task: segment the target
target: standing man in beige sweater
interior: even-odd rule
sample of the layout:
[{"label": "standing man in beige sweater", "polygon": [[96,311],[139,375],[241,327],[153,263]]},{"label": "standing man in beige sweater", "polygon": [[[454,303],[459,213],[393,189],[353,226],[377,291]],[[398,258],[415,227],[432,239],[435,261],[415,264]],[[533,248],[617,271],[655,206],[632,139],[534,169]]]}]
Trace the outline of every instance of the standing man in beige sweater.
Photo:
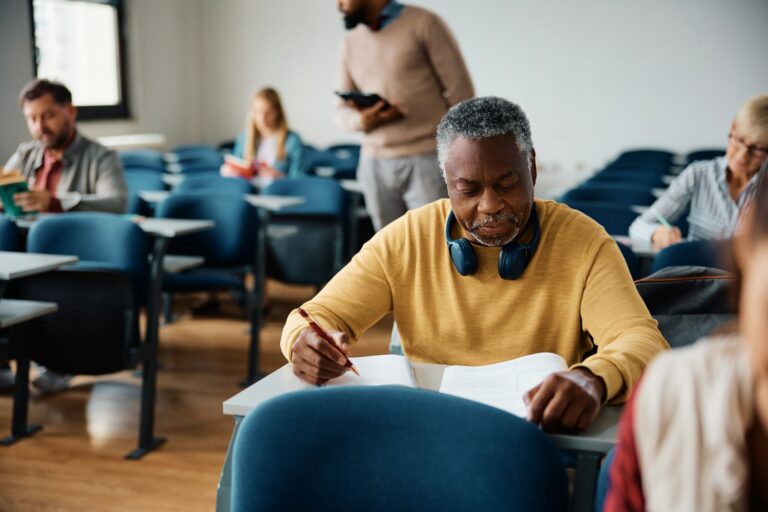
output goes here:
[{"label": "standing man in beige sweater", "polygon": [[404,5],[394,0],[336,0],[348,31],[341,48],[339,90],[378,94],[383,100],[369,107],[363,107],[351,101],[340,101],[337,118],[342,125],[352,130],[364,132],[358,176],[374,226],[377,231],[407,211],[448,195],[437,161],[434,135],[438,122],[451,106],[474,95],[473,85],[457,43],[444,22],[435,14],[419,7]]}]

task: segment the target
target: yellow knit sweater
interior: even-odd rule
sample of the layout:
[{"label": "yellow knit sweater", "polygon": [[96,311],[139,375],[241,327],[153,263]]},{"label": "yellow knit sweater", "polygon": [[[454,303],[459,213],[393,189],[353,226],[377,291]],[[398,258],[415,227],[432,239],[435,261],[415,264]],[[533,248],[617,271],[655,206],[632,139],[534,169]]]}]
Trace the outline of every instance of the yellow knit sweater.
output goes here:
[{"label": "yellow knit sweater", "polygon": [[[581,213],[555,202],[535,200],[541,224],[541,239],[537,250],[521,278],[513,281],[500,279],[497,265],[500,248],[473,246],[480,264],[477,274],[462,277],[452,265],[444,236],[444,226],[451,207],[447,198],[411,211],[377,233],[316,297],[304,305],[326,329],[346,331],[353,342],[387,313],[393,311],[405,354],[413,361],[447,364],[480,365],[495,363],[533,353],[549,351],[562,355],[570,366],[580,364],[605,380],[608,401],[623,401],[651,358],[668,346],[638,294],[616,244],[600,225]],[[283,352],[290,361],[290,347],[306,324],[295,310],[289,315],[280,341]],[[592,339],[599,352],[582,362],[582,355],[592,347]],[[455,226],[453,236],[461,235],[461,227]]]}]

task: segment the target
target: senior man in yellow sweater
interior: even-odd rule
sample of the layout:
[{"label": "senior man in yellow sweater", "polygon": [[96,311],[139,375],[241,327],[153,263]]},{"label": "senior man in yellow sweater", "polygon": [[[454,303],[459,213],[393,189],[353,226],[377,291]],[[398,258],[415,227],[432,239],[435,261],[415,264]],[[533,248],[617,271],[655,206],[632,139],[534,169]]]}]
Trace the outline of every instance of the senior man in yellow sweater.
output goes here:
[{"label": "senior man in yellow sweater", "polygon": [[[549,430],[582,430],[591,424],[603,403],[623,402],[652,357],[668,347],[638,294],[617,245],[601,226],[581,213],[555,202],[535,199],[536,163],[528,120],[519,106],[498,97],[483,97],[463,101],[446,112],[437,129],[438,156],[450,197],[409,212],[375,235],[317,296],[302,306],[316,318],[344,351],[388,312],[394,312],[404,352],[412,361],[464,365],[485,365],[543,351],[558,353],[571,365],[570,370],[552,375],[527,393],[529,419]],[[310,383],[321,383],[346,372],[341,354],[308,328],[296,310],[289,315],[280,343],[297,376]],[[596,344],[597,354],[582,358]]]}]

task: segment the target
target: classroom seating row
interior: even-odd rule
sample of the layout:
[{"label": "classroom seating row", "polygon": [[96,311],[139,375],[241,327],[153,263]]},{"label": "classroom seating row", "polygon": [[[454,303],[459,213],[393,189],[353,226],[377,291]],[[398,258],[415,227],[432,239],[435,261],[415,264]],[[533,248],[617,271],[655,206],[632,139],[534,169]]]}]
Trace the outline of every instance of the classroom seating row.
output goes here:
[{"label": "classroom seating row", "polygon": [[[207,175],[219,173],[226,151],[220,148],[229,146],[222,144],[219,148],[207,145],[188,145],[178,146],[168,153],[164,153],[149,149],[139,149],[120,152],[119,154],[126,176],[136,172],[145,173],[160,173],[203,174]],[[331,145],[325,148],[319,148],[307,144],[303,145],[302,166],[302,174],[329,177],[340,179],[355,179],[360,153],[360,144],[345,143]]]}]

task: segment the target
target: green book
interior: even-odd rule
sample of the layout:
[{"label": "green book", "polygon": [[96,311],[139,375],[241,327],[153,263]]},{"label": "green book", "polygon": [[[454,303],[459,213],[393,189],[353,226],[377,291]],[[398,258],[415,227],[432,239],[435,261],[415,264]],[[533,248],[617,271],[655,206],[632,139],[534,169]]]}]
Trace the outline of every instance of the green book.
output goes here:
[{"label": "green book", "polygon": [[19,207],[15,203],[13,199],[14,194],[20,193],[28,191],[28,185],[26,181],[22,176],[16,175],[12,176],[0,176],[0,199],[4,209],[5,215],[13,219],[32,214],[38,212],[25,212]]}]

